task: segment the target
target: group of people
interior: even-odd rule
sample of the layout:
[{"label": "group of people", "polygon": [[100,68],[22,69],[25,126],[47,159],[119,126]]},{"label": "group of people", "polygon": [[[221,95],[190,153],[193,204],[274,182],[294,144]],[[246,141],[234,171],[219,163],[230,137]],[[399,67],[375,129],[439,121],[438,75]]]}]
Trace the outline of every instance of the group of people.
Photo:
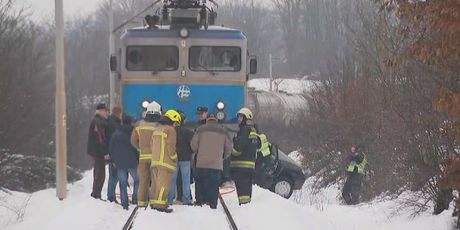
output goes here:
[{"label": "group of people", "polygon": [[[124,115],[120,107],[114,107],[109,117],[107,108],[104,103],[97,105],[95,115],[90,125],[88,143],[88,154],[93,158],[94,178],[91,196],[97,199],[101,199],[101,193],[105,178],[105,164],[109,165],[109,178],[107,196],[107,201],[116,202],[115,189],[118,180],[120,189],[121,205],[127,210],[129,206],[128,187],[128,174],[134,179],[131,203],[141,207],[148,207],[163,212],[173,212],[169,207],[173,202],[175,198],[181,199],[184,205],[209,205],[211,209],[216,209],[219,192],[219,187],[222,181],[224,162],[230,162],[230,172],[236,188],[240,205],[251,201],[256,155],[263,145],[253,124],[253,113],[247,108],[242,108],[237,112],[239,129],[235,137],[231,138],[229,132],[218,121],[215,114],[209,113],[207,107],[197,107],[197,113],[200,121],[197,128],[193,129],[187,125],[185,114],[180,111],[170,110],[163,112],[160,104],[154,101],[147,106],[144,118],[136,123],[132,117]],[[192,178],[195,183],[195,201],[193,202],[190,186]],[[176,187],[177,176],[180,175],[181,183]]]}]

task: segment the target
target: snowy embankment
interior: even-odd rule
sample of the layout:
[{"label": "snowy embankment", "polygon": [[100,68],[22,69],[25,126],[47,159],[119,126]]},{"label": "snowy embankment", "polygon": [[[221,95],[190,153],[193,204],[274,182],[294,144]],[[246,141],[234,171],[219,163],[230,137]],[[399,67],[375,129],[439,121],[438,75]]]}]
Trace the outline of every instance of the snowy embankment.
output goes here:
[{"label": "snowy embankment", "polygon": [[[401,214],[397,215],[393,214],[397,205],[397,200],[371,202],[355,206],[345,206],[340,204],[338,199],[339,189],[333,186],[320,191],[313,191],[311,187],[312,179],[308,179],[302,191],[296,191],[290,200],[284,199],[266,190],[255,186],[252,203],[244,206],[238,206],[235,192],[223,196],[240,230],[274,230],[287,229],[291,230],[320,229],[330,230],[337,229],[351,230],[356,229],[389,229],[446,230],[451,229],[453,221],[451,215],[452,211],[446,211],[440,215],[434,217],[428,212],[411,219],[409,211],[399,210]],[[124,223],[130,215],[130,211],[125,211],[118,205],[93,199],[89,196],[92,182],[92,173],[88,170],[82,180],[68,186],[69,192],[66,200],[60,201],[56,198],[54,189],[49,189],[30,194],[14,192],[8,193],[0,191],[0,228],[13,230],[26,229],[121,229]],[[170,214],[160,213],[149,209],[140,211],[135,221],[133,229],[148,229],[161,228],[171,230],[205,230],[228,229],[223,208],[219,205],[217,210],[212,210],[207,207],[200,207],[173,205],[174,212]]]},{"label": "snowy embankment", "polygon": [[[3,192],[0,196],[4,202],[0,208],[0,227],[9,229],[121,229],[131,213],[124,210],[118,205],[93,199],[89,196],[92,180],[92,173],[89,171],[84,174],[84,179],[68,186],[69,192],[66,200],[60,201],[56,198],[54,189],[43,190],[29,195],[23,193],[13,192],[9,194]],[[254,190],[253,201],[250,205],[238,206],[236,191],[223,196],[239,228],[248,230],[269,229],[303,229],[307,228],[316,229],[334,229],[332,224],[320,213],[313,210],[305,209],[291,201],[282,198],[268,191],[255,186]],[[217,210],[211,210],[208,206],[200,207],[173,205],[174,212],[170,214],[160,213],[149,209],[145,210],[140,210],[135,222],[133,229],[151,229],[157,227],[166,228],[170,230],[192,229],[201,230],[229,229],[223,208],[219,204]]]},{"label": "snowy embankment", "polygon": [[[301,94],[305,92],[305,90],[307,90],[313,85],[313,81],[309,80],[299,79],[283,79],[277,78],[279,79],[274,79],[272,89],[276,91],[276,87],[279,91],[281,91],[292,94]],[[253,79],[249,80],[248,85],[250,87],[255,88],[255,90],[265,91],[269,91],[270,87],[270,79],[268,78],[255,78],[257,79]]]}]

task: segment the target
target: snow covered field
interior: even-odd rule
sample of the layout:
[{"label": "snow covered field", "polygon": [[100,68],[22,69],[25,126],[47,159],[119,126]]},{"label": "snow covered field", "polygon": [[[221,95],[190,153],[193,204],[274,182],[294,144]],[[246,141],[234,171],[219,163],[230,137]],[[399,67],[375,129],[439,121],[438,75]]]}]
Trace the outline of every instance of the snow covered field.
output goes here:
[{"label": "snow covered field", "polygon": [[[355,206],[348,206],[340,205],[337,198],[339,193],[338,188],[332,186],[319,192],[312,192],[311,187],[311,180],[307,180],[302,191],[296,191],[289,201],[255,185],[253,195],[253,201],[250,205],[238,206],[235,192],[225,195],[224,198],[230,211],[233,215],[238,228],[242,230],[272,230],[286,229],[290,230],[319,229],[331,230],[340,229],[348,230],[359,229],[387,229],[404,230],[408,229],[427,230],[450,230],[454,220],[451,216],[452,209],[434,217],[428,212],[411,219],[409,210],[401,210],[399,215],[393,214],[397,205],[395,200],[366,203]],[[92,173],[88,170],[82,180],[68,186],[69,191],[67,200],[60,201],[56,198],[54,189],[49,189],[37,192],[30,195],[16,192],[0,192],[0,229],[60,229],[121,229],[130,215],[130,211],[125,211],[118,205],[93,199],[89,196],[92,182]],[[170,214],[160,213],[149,209],[140,211],[135,221],[133,229],[155,229],[159,227],[170,230],[202,230],[229,229],[222,206],[218,205],[218,210],[212,210],[207,207],[197,207],[173,205],[174,212]]]},{"label": "snow covered field", "polygon": [[[286,92],[292,94],[300,94],[304,93],[304,90],[307,89],[313,84],[312,81],[307,80],[295,79],[274,79],[274,83],[275,82],[279,83],[278,90]],[[252,79],[248,81],[248,86],[251,87],[255,88],[257,90],[265,91],[269,91],[270,87],[270,80],[267,78],[259,78],[255,79]],[[273,89],[275,89],[275,83],[274,84]]]}]

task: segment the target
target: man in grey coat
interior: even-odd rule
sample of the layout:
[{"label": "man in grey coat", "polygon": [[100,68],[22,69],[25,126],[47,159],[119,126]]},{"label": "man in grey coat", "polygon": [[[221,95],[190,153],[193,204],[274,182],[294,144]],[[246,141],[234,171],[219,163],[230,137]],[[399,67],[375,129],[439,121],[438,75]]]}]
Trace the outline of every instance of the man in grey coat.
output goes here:
[{"label": "man in grey coat", "polygon": [[231,153],[233,145],[232,141],[227,131],[222,125],[218,124],[217,119],[214,114],[210,113],[208,116],[206,123],[197,129],[191,141],[191,147],[193,152],[197,154],[195,190],[199,190],[200,196],[195,198],[198,205],[207,204],[213,209],[217,209],[217,203],[219,188],[223,167],[223,160],[229,157]]}]

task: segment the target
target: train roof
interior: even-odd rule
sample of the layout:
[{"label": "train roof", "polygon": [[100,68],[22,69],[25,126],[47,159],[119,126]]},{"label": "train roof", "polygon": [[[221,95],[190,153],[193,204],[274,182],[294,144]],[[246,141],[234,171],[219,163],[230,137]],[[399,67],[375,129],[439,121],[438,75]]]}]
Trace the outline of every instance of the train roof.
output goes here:
[{"label": "train roof", "polygon": [[[192,28],[188,28],[190,38],[198,38],[221,39],[228,39],[245,40],[246,36],[241,31],[234,29],[226,27],[218,26],[209,26],[208,29],[200,28],[201,29]],[[178,37],[178,29],[170,29],[169,24],[164,26],[160,26],[157,28],[149,29],[145,27],[140,27],[127,29],[124,34],[124,38],[137,38],[160,37],[166,38],[169,37]]]}]

